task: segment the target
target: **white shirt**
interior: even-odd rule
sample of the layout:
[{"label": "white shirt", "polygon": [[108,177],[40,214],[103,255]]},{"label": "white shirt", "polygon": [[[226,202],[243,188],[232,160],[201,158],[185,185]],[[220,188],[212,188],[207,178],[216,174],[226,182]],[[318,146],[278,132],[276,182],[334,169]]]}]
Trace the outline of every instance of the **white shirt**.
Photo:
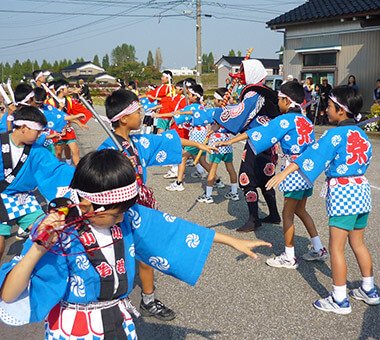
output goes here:
[{"label": "white shirt", "polygon": [[10,135],[10,148],[12,160],[12,168],[14,169],[19,161],[23,152],[25,146],[24,145],[20,146],[16,146],[13,141],[12,139],[12,135]]}]

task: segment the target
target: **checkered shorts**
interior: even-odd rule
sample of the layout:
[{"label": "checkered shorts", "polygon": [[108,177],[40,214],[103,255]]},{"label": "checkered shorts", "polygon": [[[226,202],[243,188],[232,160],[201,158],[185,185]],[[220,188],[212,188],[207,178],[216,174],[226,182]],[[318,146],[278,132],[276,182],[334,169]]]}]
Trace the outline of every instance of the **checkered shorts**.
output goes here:
[{"label": "checkered shorts", "polygon": [[[294,191],[305,190],[309,189],[313,187],[313,185],[308,184],[304,179],[299,173],[297,170],[286,177],[286,179],[279,184],[279,190],[282,191]],[[281,167],[281,172],[284,168],[286,167]]]},{"label": "checkered shorts", "polygon": [[1,197],[6,210],[8,215],[9,220],[13,220],[13,219],[21,217],[34,212],[41,209],[39,204],[34,195],[25,195],[21,200],[21,195],[8,195],[4,193],[1,193]]},{"label": "checkered shorts", "polygon": [[207,128],[205,127],[194,127],[190,132],[189,139],[196,142],[201,143],[202,143],[205,141],[207,133]]},{"label": "checkered shorts", "polygon": [[371,190],[370,185],[367,180],[367,182],[360,184],[354,184],[350,183],[346,185],[338,184],[333,186],[329,185],[326,198],[326,207],[328,216],[342,216],[358,214],[367,213],[371,211]]},{"label": "checkered shorts", "polygon": [[[230,140],[231,139],[229,135],[226,133],[216,133],[218,134],[214,134],[211,136],[208,144],[211,146],[214,146],[216,142],[225,141]],[[218,149],[220,154],[225,155],[223,154],[228,154],[233,152],[233,149],[231,145],[227,146],[219,147]]]}]

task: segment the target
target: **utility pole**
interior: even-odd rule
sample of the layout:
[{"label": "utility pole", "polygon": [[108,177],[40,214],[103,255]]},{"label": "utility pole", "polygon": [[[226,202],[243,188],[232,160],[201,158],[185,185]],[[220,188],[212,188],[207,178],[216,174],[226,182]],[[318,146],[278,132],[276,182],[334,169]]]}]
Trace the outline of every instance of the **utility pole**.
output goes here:
[{"label": "utility pole", "polygon": [[196,63],[196,73],[197,71],[196,77],[196,81],[197,83],[201,83],[202,66],[202,58],[201,37],[201,0],[197,0],[196,9]]}]

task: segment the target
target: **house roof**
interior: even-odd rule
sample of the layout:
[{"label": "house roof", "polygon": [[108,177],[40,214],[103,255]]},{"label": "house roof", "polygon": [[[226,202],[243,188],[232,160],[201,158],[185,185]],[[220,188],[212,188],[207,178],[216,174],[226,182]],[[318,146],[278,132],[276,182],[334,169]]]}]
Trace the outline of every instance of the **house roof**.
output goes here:
[{"label": "house roof", "polygon": [[102,68],[94,64],[90,61],[86,61],[84,62],[77,62],[73,64],[62,69],[61,71],[73,71],[82,68],[86,66],[92,65],[93,67],[98,68],[103,70]]},{"label": "house roof", "polygon": [[[223,59],[233,66],[239,66],[244,59],[244,57],[232,56],[224,56],[224,55],[214,64],[217,64]],[[263,64],[265,68],[267,68],[278,69],[280,65],[280,60],[278,59],[258,58],[256,59],[260,60]]]},{"label": "house roof", "polygon": [[342,18],[355,16],[378,15],[380,14],[380,0],[310,0],[302,5],[271,20],[266,23],[271,28],[280,28],[291,24],[308,22],[326,20],[337,18]]}]

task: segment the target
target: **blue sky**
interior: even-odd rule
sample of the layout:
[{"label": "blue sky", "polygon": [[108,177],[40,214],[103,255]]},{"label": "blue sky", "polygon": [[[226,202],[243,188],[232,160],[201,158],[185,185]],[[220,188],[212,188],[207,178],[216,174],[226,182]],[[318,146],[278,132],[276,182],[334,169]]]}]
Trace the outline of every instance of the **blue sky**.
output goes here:
[{"label": "blue sky", "polygon": [[[195,1],[169,1],[159,0],[155,1],[141,0],[137,1],[123,0],[13,0],[0,2],[0,28],[1,32],[0,43],[0,61],[4,62],[8,61],[32,59],[53,61],[57,59],[82,57],[87,60],[92,60],[94,55],[98,54],[100,58],[119,44],[127,43],[135,46],[138,59],[145,62],[149,50],[153,51],[160,46],[165,67],[174,68],[184,66],[194,67],[195,63]],[[202,17],[202,51],[208,53],[212,51],[216,60],[223,54],[227,54],[230,49],[245,51],[250,47],[255,48],[252,56],[260,58],[277,58],[276,52],[282,44],[283,34],[266,29],[265,22],[301,4],[305,1],[269,0],[242,0],[232,1],[223,0],[219,1],[202,1],[202,13],[213,17]]]}]

